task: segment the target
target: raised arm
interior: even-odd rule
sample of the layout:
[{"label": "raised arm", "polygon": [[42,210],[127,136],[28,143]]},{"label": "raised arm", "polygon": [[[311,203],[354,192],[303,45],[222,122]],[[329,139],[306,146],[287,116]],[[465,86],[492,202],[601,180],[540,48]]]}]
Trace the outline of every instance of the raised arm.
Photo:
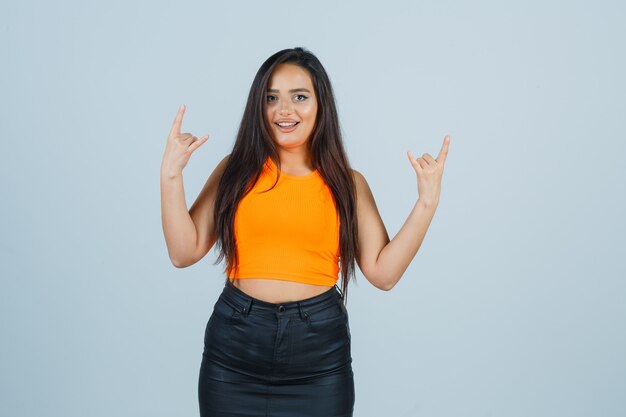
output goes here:
[{"label": "raised arm", "polygon": [[367,182],[362,174],[354,170],[357,187],[358,202],[357,208],[360,255],[357,264],[368,281],[377,288],[387,291],[393,288],[403,275],[418,251],[421,245],[438,205],[443,167],[448,150],[449,139],[447,136],[437,161],[428,154],[416,160],[408,152],[408,157],[418,176],[418,191],[420,196],[404,224],[393,239],[389,240],[388,234],[376,206],[374,198]]},{"label": "raised arm", "polygon": [[213,212],[213,203],[216,189],[224,169],[228,156],[221,161],[211,175],[191,209],[187,209],[184,191],[182,173],[192,153],[208,139],[208,134],[199,139],[189,133],[180,133],[185,106],[181,105],[175,118],[168,137],[161,167],[161,197],[162,225],[170,260],[177,267],[185,267],[195,263],[205,255],[214,243]]}]

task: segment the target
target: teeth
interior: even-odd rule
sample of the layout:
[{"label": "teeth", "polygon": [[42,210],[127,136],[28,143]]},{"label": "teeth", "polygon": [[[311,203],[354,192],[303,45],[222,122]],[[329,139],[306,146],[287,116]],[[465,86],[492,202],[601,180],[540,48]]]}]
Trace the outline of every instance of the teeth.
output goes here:
[{"label": "teeth", "polygon": [[295,122],[291,123],[277,123],[282,127],[288,127],[293,126],[297,123]]}]

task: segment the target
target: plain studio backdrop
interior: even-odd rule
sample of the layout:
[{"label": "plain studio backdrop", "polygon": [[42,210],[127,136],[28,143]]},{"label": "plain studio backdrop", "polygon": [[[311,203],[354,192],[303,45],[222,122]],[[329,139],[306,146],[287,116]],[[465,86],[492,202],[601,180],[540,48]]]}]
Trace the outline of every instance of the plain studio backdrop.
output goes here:
[{"label": "plain studio backdrop", "polygon": [[198,416],[197,385],[205,325],[225,281],[214,250],[192,267],[177,270],[169,260],[161,226],[159,170],[169,129],[181,102],[187,105],[182,131],[211,137],[192,156],[184,172],[186,200],[190,207],[212,170],[232,147],[252,80],[261,62],[278,50],[302,45],[317,55],[327,70],[335,90],[341,126],[351,164],[367,178],[391,239],[398,232],[418,197],[417,178],[405,152],[438,154],[445,134],[452,135],[439,206],[419,252],[398,284],[388,293],[374,288],[359,271],[348,293],[356,393],[355,416],[474,417],[622,416],[626,414],[625,150],[625,9],[621,2],[538,2],[513,5],[496,2],[229,1],[225,2],[7,2],[2,3],[0,87],[1,148],[0,263],[0,415],[84,417]]}]

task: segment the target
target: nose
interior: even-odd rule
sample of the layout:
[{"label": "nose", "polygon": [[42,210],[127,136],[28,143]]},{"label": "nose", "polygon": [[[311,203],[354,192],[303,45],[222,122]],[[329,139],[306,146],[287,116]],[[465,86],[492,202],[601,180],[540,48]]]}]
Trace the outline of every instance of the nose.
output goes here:
[{"label": "nose", "polygon": [[283,114],[287,114],[291,113],[290,104],[288,101],[283,101],[283,104],[281,105],[280,112],[281,116]]}]

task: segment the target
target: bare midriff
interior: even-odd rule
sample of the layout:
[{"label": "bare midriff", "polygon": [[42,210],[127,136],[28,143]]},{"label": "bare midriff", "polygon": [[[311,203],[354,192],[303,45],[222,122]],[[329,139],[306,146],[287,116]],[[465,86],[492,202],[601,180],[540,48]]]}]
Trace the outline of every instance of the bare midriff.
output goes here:
[{"label": "bare midriff", "polygon": [[272,279],[260,278],[247,278],[243,279],[231,278],[234,286],[250,296],[257,299],[272,303],[283,303],[301,300],[317,296],[327,291],[333,287],[308,284],[296,282]]}]

